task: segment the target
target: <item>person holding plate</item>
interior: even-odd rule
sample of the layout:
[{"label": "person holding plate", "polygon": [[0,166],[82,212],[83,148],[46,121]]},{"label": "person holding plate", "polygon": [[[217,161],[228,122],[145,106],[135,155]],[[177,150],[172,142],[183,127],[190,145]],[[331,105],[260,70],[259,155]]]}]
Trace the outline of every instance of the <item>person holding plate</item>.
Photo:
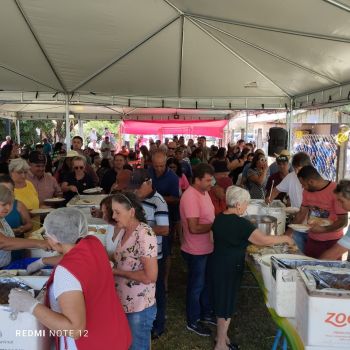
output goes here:
[{"label": "person holding plate", "polygon": [[306,220],[309,227],[307,233],[307,239],[304,254],[314,258],[319,258],[326,251],[336,244],[343,236],[343,229],[348,225],[348,214],[340,205],[334,192],[336,188],[337,183],[323,179],[316,169],[313,166],[309,165],[303,167],[297,174],[299,180],[304,190],[302,198],[302,202],[300,210],[296,215],[293,224],[303,224]]}]

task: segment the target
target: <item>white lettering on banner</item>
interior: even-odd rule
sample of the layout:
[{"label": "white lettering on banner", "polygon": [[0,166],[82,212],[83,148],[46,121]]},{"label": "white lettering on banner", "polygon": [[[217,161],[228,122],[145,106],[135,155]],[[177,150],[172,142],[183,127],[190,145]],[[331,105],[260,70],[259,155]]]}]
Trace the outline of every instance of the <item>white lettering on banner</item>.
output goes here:
[{"label": "white lettering on banner", "polygon": [[48,330],[48,333],[46,329],[39,330],[25,329],[15,330],[15,336],[18,337],[45,337],[46,335],[51,336],[63,337],[61,336],[69,337],[73,337],[78,334],[80,338],[81,337],[88,337],[88,330],[81,330],[77,331],[71,330]]},{"label": "white lettering on banner", "polygon": [[15,334],[17,338],[18,337],[45,337],[46,335],[46,330],[35,330],[29,329],[27,330],[23,329],[21,330],[16,330]]},{"label": "white lettering on banner", "polygon": [[81,330],[77,331],[71,330],[49,330],[49,334],[50,336],[63,337],[61,336],[70,337],[74,337],[78,332],[79,336],[80,337],[88,337],[88,330]]}]

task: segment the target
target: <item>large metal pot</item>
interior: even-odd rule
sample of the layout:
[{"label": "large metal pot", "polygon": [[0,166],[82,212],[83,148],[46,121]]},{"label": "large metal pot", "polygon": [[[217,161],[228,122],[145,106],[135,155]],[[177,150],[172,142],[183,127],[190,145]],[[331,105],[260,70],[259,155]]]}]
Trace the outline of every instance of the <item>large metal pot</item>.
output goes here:
[{"label": "large metal pot", "polygon": [[251,222],[254,225],[261,231],[267,235],[277,235],[277,218],[269,215],[249,215],[244,217]]}]

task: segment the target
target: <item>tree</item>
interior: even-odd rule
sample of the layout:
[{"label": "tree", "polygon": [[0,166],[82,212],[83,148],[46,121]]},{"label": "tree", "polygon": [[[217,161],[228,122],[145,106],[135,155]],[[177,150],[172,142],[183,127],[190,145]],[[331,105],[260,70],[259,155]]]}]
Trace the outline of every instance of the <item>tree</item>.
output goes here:
[{"label": "tree", "polygon": [[[46,137],[47,138],[53,140],[53,132],[56,127],[54,121],[50,120],[26,120],[20,122],[20,135],[22,144],[32,145],[42,141],[42,139]],[[15,128],[12,128],[13,133],[15,132]]]}]

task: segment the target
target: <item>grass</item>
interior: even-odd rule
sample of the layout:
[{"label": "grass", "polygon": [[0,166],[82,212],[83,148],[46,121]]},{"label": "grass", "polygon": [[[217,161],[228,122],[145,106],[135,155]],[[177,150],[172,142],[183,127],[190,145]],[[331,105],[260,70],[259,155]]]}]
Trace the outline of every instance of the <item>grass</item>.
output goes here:
[{"label": "grass", "polygon": [[[270,316],[263,301],[262,295],[253,276],[246,267],[243,280],[237,307],[237,313],[232,320],[229,333],[232,340],[240,344],[242,350],[265,350],[272,348],[273,340],[277,329]],[[186,267],[180,255],[179,248],[175,246],[169,283],[169,290],[167,310],[167,318],[166,333],[159,339],[152,342],[152,350],[196,350],[213,349],[213,338],[209,337],[201,337],[186,330],[185,305],[186,277]],[[213,333],[215,332],[215,327],[212,327]]]}]

